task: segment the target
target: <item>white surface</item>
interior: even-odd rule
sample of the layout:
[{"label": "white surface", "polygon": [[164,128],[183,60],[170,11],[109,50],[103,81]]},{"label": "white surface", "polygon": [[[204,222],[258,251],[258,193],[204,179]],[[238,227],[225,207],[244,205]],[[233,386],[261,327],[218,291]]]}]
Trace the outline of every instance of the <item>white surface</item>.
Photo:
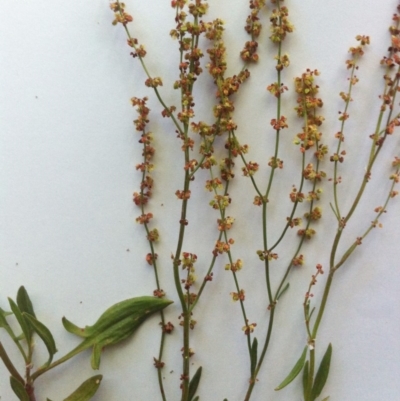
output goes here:
[{"label": "white surface", "polygon": [[[131,121],[137,117],[128,100],[133,96],[150,96],[151,128],[156,138],[155,195],[148,210],[153,212],[162,240],[157,247],[160,262],[162,286],[176,303],[166,313],[178,329],[168,339],[164,377],[169,401],[179,399],[181,331],[178,325],[178,300],[173,290],[170,252],[175,252],[180,204],[173,193],[183,185],[180,146],[171,123],[160,118],[160,109],[151,91],[143,85],[144,75],[137,60],[131,59],[122,26],[114,27],[107,0],[55,2],[38,0],[4,2],[0,19],[0,307],[8,309],[7,296],[14,297],[20,284],[27,286],[38,316],[51,329],[57,341],[60,356],[79,342],[60,325],[63,314],[79,325],[91,324],[105,308],[122,299],[151,293],[155,287],[153,273],[143,259],[148,251],[143,228],[133,221],[139,213],[131,201],[131,194],[137,189],[140,177],[135,168],[141,153]],[[396,198],[382,221],[384,228],[373,232],[336,277],[319,335],[321,353],[330,341],[334,347],[331,374],[323,394],[331,396],[330,401],[397,401],[400,393],[399,252],[400,201]],[[348,155],[342,171],[345,180],[341,188],[344,206],[350,203],[366,163],[366,155],[377,114],[383,71],[378,64],[389,44],[388,26],[397,1],[362,0],[325,2],[307,0],[300,3],[288,1],[290,19],[297,29],[283,45],[293,61],[283,79],[291,90],[284,98],[284,113],[290,114],[295,102],[292,79],[308,67],[323,72],[319,80],[326,119],[323,129],[328,144],[339,127],[337,112],[342,106],[338,93],[347,89],[346,52],[357,34],[369,34],[373,39],[359,70],[360,83],[355,87],[345,143]],[[247,386],[248,366],[239,305],[231,301],[228,293],[234,290],[232,277],[222,269],[226,261],[219,257],[212,282],[207,288],[195,317],[199,324],[193,333],[194,367],[204,366],[199,394],[202,401],[242,400]],[[323,204],[325,226],[317,227],[318,237],[306,247],[307,265],[292,272],[290,290],[278,308],[273,341],[252,400],[301,401],[300,380],[278,394],[273,391],[298,357],[306,338],[301,313],[302,298],[317,262],[326,266],[335,228],[328,202],[330,193],[327,189]],[[129,341],[103,354],[101,369],[104,379],[95,400],[160,400],[152,358],[158,354],[158,317],[154,317]],[[265,332],[266,301],[261,265],[254,251],[261,248],[260,211],[251,204],[254,194],[249,181],[241,176],[238,159],[236,179],[230,191],[233,201],[229,214],[237,219],[231,234],[236,241],[232,254],[243,259],[246,265],[238,277],[247,294],[246,305],[250,320],[258,323],[256,334],[260,341]],[[248,160],[258,161],[262,167],[256,178],[268,177],[266,162],[272,154],[273,135],[268,122],[275,116],[274,101],[264,88],[275,79],[273,64],[274,49],[266,37],[269,23],[265,20],[260,65],[253,69],[250,81],[244,86],[237,107],[238,136],[251,147]],[[162,94],[168,104],[178,104],[177,93],[169,90],[177,75],[177,44],[167,35],[174,24],[174,12],[167,1],[158,0],[137,2],[126,0],[127,10],[135,16],[130,29],[148,49],[147,64],[153,76],[163,76]],[[198,277],[208,264],[216,234],[217,213],[207,206],[211,196],[202,189],[206,174],[200,173],[193,185],[193,200],[189,207],[189,228],[184,250],[198,254]],[[400,152],[398,131],[393,137],[368,188],[361,210],[355,215],[347,238],[354,239],[374,217],[373,208],[380,205],[388,187],[389,161]],[[247,1],[211,0],[209,18],[219,16],[226,21],[226,35],[231,75],[242,67],[237,54],[247,38],[242,27],[247,13]],[[37,399],[61,400],[91,373],[88,353],[37,380]],[[285,168],[276,182],[278,201],[270,206],[276,216],[270,226],[270,235],[281,228],[290,206],[287,193],[299,177]],[[213,86],[205,73],[196,92],[196,119],[207,119],[214,98],[203,90]],[[299,154],[292,142],[302,123],[291,117],[289,131],[284,133],[283,158],[288,167]],[[9,388],[7,371],[0,363],[0,400],[16,399]],[[280,259],[272,280],[277,281],[291,255],[287,244],[279,249]],[[13,348],[2,332],[0,339]],[[331,163],[323,168],[331,175]],[[38,342],[39,353],[46,352]]]}]

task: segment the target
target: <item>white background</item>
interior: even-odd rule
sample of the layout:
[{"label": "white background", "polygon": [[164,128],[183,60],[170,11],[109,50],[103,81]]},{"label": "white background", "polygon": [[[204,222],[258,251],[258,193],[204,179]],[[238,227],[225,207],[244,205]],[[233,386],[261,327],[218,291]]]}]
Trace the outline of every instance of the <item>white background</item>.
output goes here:
[{"label": "white background", "polygon": [[[170,253],[175,252],[180,204],[173,193],[182,187],[182,154],[172,124],[159,116],[161,110],[149,89],[144,86],[144,74],[137,59],[131,59],[122,26],[112,27],[113,16],[106,1],[16,1],[2,3],[0,27],[0,306],[8,311],[7,296],[15,297],[19,285],[26,285],[39,318],[52,330],[61,356],[79,342],[60,325],[63,314],[78,325],[92,324],[107,307],[123,299],[152,293],[155,287],[153,273],[143,259],[148,251],[143,228],[134,222],[139,212],[130,199],[141,178],[134,166],[140,161],[141,150],[131,121],[137,117],[128,100],[133,96],[149,96],[156,150],[155,193],[148,210],[155,215],[154,223],[162,235],[158,248],[162,286],[176,303],[166,313],[178,329],[168,338],[164,374],[168,400],[179,400],[181,331],[178,325],[178,300],[173,289]],[[319,336],[319,358],[330,341],[334,347],[330,377],[323,393],[335,401],[397,401],[400,393],[399,252],[400,201],[396,198],[382,220],[383,228],[374,230],[344,267],[337,273]],[[349,207],[363,173],[379,107],[383,71],[379,63],[389,44],[388,28],[397,1],[336,0],[329,2],[307,0],[287,3],[296,31],[283,43],[293,62],[282,76],[290,91],[284,98],[284,113],[291,116],[295,101],[292,80],[307,68],[317,68],[323,73],[319,79],[326,120],[322,128],[328,145],[339,128],[337,113],[343,106],[338,93],[347,89],[346,52],[357,34],[368,34],[373,39],[359,70],[360,83],[354,89],[345,145],[348,155],[341,172],[344,178],[340,193],[343,210]],[[193,334],[193,369],[204,366],[199,395],[202,400],[243,400],[249,371],[239,305],[231,301],[229,294],[234,288],[231,275],[222,268],[227,261],[219,257],[212,282],[205,292],[194,318],[199,322]],[[306,340],[301,314],[303,297],[316,263],[326,265],[336,225],[329,207],[331,193],[327,186],[323,202],[324,222],[316,227],[318,237],[304,249],[308,263],[290,276],[291,288],[278,307],[272,344],[254,392],[253,400],[301,401],[300,379],[279,394],[273,391],[297,359]],[[101,371],[105,378],[94,400],[160,400],[152,358],[158,354],[158,317],[153,318],[130,340],[103,353]],[[258,182],[265,183],[269,173],[267,162],[273,153],[273,134],[269,122],[275,115],[274,99],[264,90],[275,78],[273,57],[276,50],[268,39],[268,13],[264,13],[264,37],[260,44],[261,64],[252,69],[252,76],[238,97],[236,118],[240,140],[251,145],[248,159],[259,162]],[[255,252],[261,248],[260,210],[252,205],[254,194],[249,181],[240,175],[240,160],[230,194],[233,200],[229,214],[235,217],[233,255],[246,263],[238,278],[247,295],[246,304],[250,320],[258,323],[256,334],[260,342],[265,334],[266,302],[263,270]],[[167,1],[127,1],[127,10],[135,17],[130,29],[148,51],[147,64],[153,76],[161,76],[165,84],[161,91],[167,104],[179,104],[178,93],[170,90],[177,77],[177,44],[167,35],[174,26],[174,12]],[[215,239],[217,213],[207,205],[211,197],[203,188],[206,173],[201,171],[193,185],[193,196],[189,208],[189,225],[184,250],[198,254],[198,276],[203,278]],[[282,134],[282,157],[287,168],[277,172],[269,233],[275,239],[289,212],[288,191],[299,179],[299,152],[292,142],[302,123],[290,116],[290,129]],[[390,162],[400,151],[398,132],[381,156],[360,210],[356,213],[348,229],[347,244],[360,234],[374,217],[373,208],[380,205],[389,187]],[[247,37],[242,27],[248,11],[246,1],[211,0],[209,18],[220,17],[226,22],[229,74],[237,73],[242,65],[238,55]],[[91,374],[88,352],[37,380],[37,400],[61,400]],[[196,119],[210,121],[214,92],[211,80],[204,73],[196,90]],[[278,281],[291,254],[296,235],[289,231],[272,279]],[[8,373],[0,363],[0,400],[15,400],[8,384]],[[23,371],[20,355],[9,351],[16,365]],[[38,339],[39,365],[47,356]],[[7,349],[14,349],[4,333],[0,335]],[[323,167],[331,177],[332,165],[327,161]],[[320,279],[315,300],[324,284]]]}]

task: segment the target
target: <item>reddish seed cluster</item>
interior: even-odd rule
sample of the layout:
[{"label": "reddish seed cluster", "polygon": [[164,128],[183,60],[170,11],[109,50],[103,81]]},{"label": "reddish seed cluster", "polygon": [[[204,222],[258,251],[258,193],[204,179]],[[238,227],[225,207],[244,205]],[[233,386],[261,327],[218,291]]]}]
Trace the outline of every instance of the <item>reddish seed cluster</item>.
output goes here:
[{"label": "reddish seed cluster", "polygon": [[289,227],[292,228],[296,226],[300,226],[302,223],[302,219],[300,218],[292,218],[288,217],[285,219],[287,219]]},{"label": "reddish seed cluster", "polygon": [[183,200],[188,200],[190,198],[191,192],[190,190],[185,191],[177,190],[175,193],[178,199]]},{"label": "reddish seed cluster", "polygon": [[197,259],[197,255],[195,254],[190,253],[186,252],[183,252],[182,255],[181,263],[182,269],[187,269],[191,271],[194,267],[195,262],[196,264]]},{"label": "reddish seed cluster", "polygon": [[322,211],[320,207],[316,207],[310,212],[312,213],[306,213],[305,212],[304,217],[309,220],[315,221],[319,220],[322,216]]},{"label": "reddish seed cluster", "polygon": [[269,166],[274,169],[278,168],[281,169],[283,168],[283,161],[281,159],[273,157],[271,157],[269,163],[268,161],[268,166]]},{"label": "reddish seed cluster", "polygon": [[271,41],[275,43],[280,43],[285,39],[287,34],[293,32],[294,28],[292,24],[288,21],[288,10],[286,6],[281,6],[278,8],[273,10],[272,14],[270,18],[271,24],[271,31],[272,33],[270,37]]},{"label": "reddish seed cluster", "polygon": [[243,174],[245,176],[252,176],[258,171],[259,167],[258,163],[249,161],[251,162],[246,163],[245,167],[242,168]]},{"label": "reddish seed cluster", "polygon": [[153,266],[156,259],[157,261],[158,256],[157,254],[151,255],[153,254],[149,253],[146,256],[146,260],[148,264],[152,266],[152,264]]},{"label": "reddish seed cluster", "polygon": [[250,15],[247,17],[246,22],[245,31],[250,35],[253,40],[259,36],[262,28],[262,26],[259,20],[258,14],[265,5],[265,0],[250,0],[250,6],[249,6],[251,11]]},{"label": "reddish seed cluster", "polygon": [[209,203],[213,208],[214,209],[224,210],[225,209],[228,207],[231,201],[230,197],[227,195],[215,195],[213,200]]},{"label": "reddish seed cluster", "polygon": [[165,323],[167,324],[162,325],[162,323],[160,323],[162,326],[162,331],[167,334],[171,334],[172,333],[174,329],[174,325],[170,322]]},{"label": "reddish seed cluster", "polygon": [[263,204],[268,202],[268,200],[265,196],[261,197],[258,195],[257,194],[254,198],[253,204],[257,206],[259,206],[263,205]]},{"label": "reddish seed cluster", "polygon": [[243,326],[242,330],[243,330],[245,335],[249,335],[250,333],[254,332],[254,330],[257,325],[258,324],[254,323],[248,324],[248,323],[244,326]]},{"label": "reddish seed cluster", "polygon": [[304,265],[305,262],[304,257],[302,254],[298,256],[294,258],[293,257],[292,264],[294,266],[300,266]]},{"label": "reddish seed cluster", "polygon": [[326,173],[320,170],[318,171],[315,170],[313,164],[311,163],[309,163],[304,170],[303,173],[304,178],[313,182],[316,181],[320,181],[323,179],[322,178],[326,177]]},{"label": "reddish seed cluster", "polygon": [[129,14],[125,12],[125,4],[121,2],[117,1],[118,2],[114,2],[110,3],[110,7],[113,12],[114,10],[114,18],[115,18],[112,23],[114,25],[118,25],[116,24],[120,23],[125,26],[128,25],[126,24],[133,21],[133,17]]},{"label": "reddish seed cluster", "polygon": [[316,231],[314,229],[310,228],[306,229],[302,229],[298,230],[297,234],[300,236],[304,236],[307,239],[311,239],[316,233]]},{"label": "reddish seed cluster", "polygon": [[293,187],[290,194],[289,195],[290,198],[293,203],[298,202],[303,202],[303,201],[305,197],[304,193],[298,191],[296,187]]},{"label": "reddish seed cluster", "polygon": [[229,270],[235,273],[243,268],[243,263],[241,259],[238,259],[237,261],[230,264],[226,264],[225,266],[225,270]]},{"label": "reddish seed cluster", "polygon": [[232,298],[233,301],[244,301],[245,299],[245,292],[242,288],[239,292],[240,293],[235,292],[231,292],[230,294]]},{"label": "reddish seed cluster", "polygon": [[279,120],[273,119],[272,118],[270,123],[272,127],[276,130],[281,130],[285,128],[288,128],[287,119],[286,117],[282,116],[281,116]]},{"label": "reddish seed cluster", "polygon": [[160,289],[157,289],[153,291],[153,295],[158,298],[162,298],[165,297],[165,293],[164,290]]},{"label": "reddish seed cluster", "polygon": [[209,192],[214,191],[222,188],[222,181],[217,177],[210,180],[207,180],[206,183],[205,187]]},{"label": "reddish seed cluster", "polygon": [[154,361],[154,366],[158,369],[162,369],[165,365],[165,363],[159,360],[154,357],[153,359]]},{"label": "reddish seed cluster", "polygon": [[266,259],[270,261],[272,260],[276,260],[278,259],[278,255],[279,254],[268,251],[266,251],[259,250],[256,252],[258,256],[261,261],[265,261]]},{"label": "reddish seed cluster", "polygon": [[282,84],[280,84],[276,82],[274,83],[273,83],[268,86],[267,85],[267,90],[274,96],[278,98],[286,91],[288,90],[288,87],[281,83]]},{"label": "reddish seed cluster", "polygon": [[225,217],[227,218],[217,220],[218,226],[218,230],[220,231],[224,231],[229,230],[232,226],[234,222],[234,218],[229,216]]},{"label": "reddish seed cluster", "polygon": [[234,240],[233,239],[229,239],[228,242],[225,242],[217,240],[214,247],[213,254],[214,256],[218,256],[218,254],[226,253],[226,252],[230,251],[230,244],[231,246],[234,242]]},{"label": "reddish seed cluster", "polygon": [[136,218],[136,221],[141,224],[148,224],[153,217],[153,214],[151,213],[146,213],[148,214],[143,214],[140,216]]},{"label": "reddish seed cluster", "polygon": [[[322,107],[323,103],[321,99],[316,97],[319,86],[314,84],[314,77],[320,74],[317,70],[312,71],[307,68],[307,71],[295,79],[295,87],[296,91],[299,95],[297,100],[298,106],[295,108],[299,117],[307,119],[307,122],[303,128],[303,131],[297,135],[298,140],[295,143],[300,145],[300,151],[303,153],[309,149],[316,147],[317,149],[314,154],[321,161],[328,152],[327,146],[321,144],[320,142],[322,135],[319,129],[324,120],[323,116],[317,114],[317,109]],[[325,176],[323,172],[319,173],[319,178]]]}]

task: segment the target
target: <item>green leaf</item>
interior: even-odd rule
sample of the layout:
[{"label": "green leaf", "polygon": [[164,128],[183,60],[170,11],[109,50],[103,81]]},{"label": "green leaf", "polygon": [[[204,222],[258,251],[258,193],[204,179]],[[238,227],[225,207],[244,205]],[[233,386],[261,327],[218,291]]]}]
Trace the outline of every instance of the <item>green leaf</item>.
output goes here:
[{"label": "green leaf", "polygon": [[200,380],[202,371],[202,367],[199,367],[194,375],[191,380],[189,384],[189,393],[188,397],[189,401],[194,401],[193,398],[195,396]]},{"label": "green leaf", "polygon": [[290,283],[287,283],[285,287],[282,289],[277,297],[277,300],[279,300],[282,295],[289,289],[290,285]]},{"label": "green leaf", "polygon": [[194,398],[193,401],[199,401],[199,396],[198,396]]},{"label": "green leaf", "polygon": [[303,368],[305,362],[307,351],[307,347],[304,347],[302,354],[291,371],[288,375],[282,382],[279,386],[275,388],[275,391],[281,390],[294,380],[301,371]]},{"label": "green leaf", "polygon": [[251,376],[254,380],[253,374],[254,375],[257,363],[258,342],[257,339],[257,338],[254,338],[253,341],[251,348],[250,358],[251,360]]},{"label": "green leaf", "polygon": [[118,303],[107,309],[99,318],[94,325],[80,328],[69,321],[64,317],[62,320],[65,329],[70,332],[84,338],[84,340],[74,349],[62,358],[64,361],[91,347],[93,351],[91,362],[93,368],[98,369],[100,365],[100,352],[104,347],[118,343],[133,334],[137,329],[150,315],[163,309],[172,303],[170,300],[148,296],[143,296],[129,299]]},{"label": "green leaf", "polygon": [[29,323],[29,322],[22,314],[20,309],[14,301],[10,298],[8,298],[9,303],[12,311],[16,318],[22,330],[24,336],[29,344],[32,336],[33,330]]},{"label": "green leaf", "polygon": [[308,385],[309,367],[309,361],[306,361],[303,371],[303,379],[302,377],[303,385],[303,394],[305,400],[308,392]]},{"label": "green leaf", "polygon": [[330,397],[330,396],[326,397],[321,401],[328,401]]},{"label": "green leaf", "polygon": [[314,401],[321,393],[324,387],[328,377],[329,373],[331,359],[332,353],[332,346],[330,343],[323,357],[315,378],[314,383],[311,394],[311,399]]},{"label": "green leaf", "polygon": [[11,376],[10,376],[10,384],[13,391],[16,395],[20,401],[29,401],[29,396],[25,389],[24,385],[18,380],[15,377]]},{"label": "green leaf", "polygon": [[102,379],[102,375],[97,375],[88,379],[79,386],[73,393],[62,401],[89,401],[94,395],[97,391],[100,385]]},{"label": "green leaf", "polygon": [[46,326],[31,315],[25,312],[24,311],[23,316],[27,318],[34,330],[43,341],[47,349],[49,354],[49,358],[45,366],[48,366],[51,362],[55,353],[57,352],[56,345],[53,337],[50,331]]},{"label": "green leaf", "polygon": [[22,313],[25,312],[29,314],[34,317],[36,317],[33,307],[32,303],[26,290],[24,286],[21,286],[18,291],[16,301],[17,299],[17,304]]}]

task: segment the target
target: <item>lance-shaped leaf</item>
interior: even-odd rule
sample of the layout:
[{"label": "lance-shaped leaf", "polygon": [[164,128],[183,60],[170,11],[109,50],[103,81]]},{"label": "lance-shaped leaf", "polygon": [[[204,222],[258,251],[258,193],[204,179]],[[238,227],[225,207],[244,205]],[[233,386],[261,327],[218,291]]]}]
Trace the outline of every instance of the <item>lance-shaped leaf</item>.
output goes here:
[{"label": "lance-shaped leaf", "polygon": [[285,287],[282,289],[277,297],[277,300],[279,300],[284,293],[289,289],[290,285],[290,283],[287,283]]},{"label": "lance-shaped leaf", "polygon": [[23,337],[25,338],[29,344],[32,336],[33,330],[29,323],[29,322],[22,314],[22,312],[16,303],[10,298],[8,298],[9,303],[12,311],[16,318],[21,328],[23,333]]},{"label": "lance-shaped leaf", "polygon": [[100,365],[100,352],[106,346],[118,343],[134,333],[144,320],[145,320],[152,314],[163,309],[173,302],[166,299],[146,296],[129,299],[118,303],[106,310],[99,318],[94,325],[80,328],[69,321],[64,317],[62,321],[66,330],[81,337],[85,338],[82,343],[60,360],[65,361],[84,350],[92,347],[93,351],[91,363],[93,369],[98,369]]},{"label": "lance-shaped leaf", "polygon": [[326,397],[321,401],[328,401],[330,398],[330,396]]},{"label": "lance-shaped leaf", "polygon": [[257,354],[258,350],[258,343],[257,338],[254,338],[253,341],[251,348],[250,358],[251,360],[251,376],[254,380],[255,378],[252,376],[254,375],[257,363],[257,358],[258,358]]},{"label": "lance-shaped leaf", "polygon": [[195,401],[199,401],[200,397],[199,399],[199,396],[196,397],[192,400]]},{"label": "lance-shaped leaf", "polygon": [[201,378],[202,368],[203,367],[199,367],[194,375],[191,380],[189,384],[189,393],[188,397],[189,401],[194,401],[193,398],[195,395]]},{"label": "lance-shaped leaf", "polygon": [[29,401],[29,396],[25,389],[24,385],[18,380],[12,376],[10,376],[10,384],[13,391],[16,395],[20,401]]},{"label": "lance-shaped leaf", "polygon": [[21,286],[18,291],[17,294],[17,299],[16,297],[17,304],[22,313],[25,312],[29,314],[34,317],[36,317],[33,307],[32,303],[26,290],[24,286]]},{"label": "lance-shaped leaf", "polygon": [[329,373],[331,359],[332,353],[332,346],[330,343],[323,357],[315,378],[314,383],[311,394],[311,399],[314,401],[321,393],[324,387],[328,377]]},{"label": "lance-shaped leaf", "polygon": [[97,375],[88,379],[84,382],[70,395],[63,401],[89,401],[94,395],[97,391],[100,385],[102,379],[102,375]]},{"label": "lance-shaped leaf", "polygon": [[46,367],[50,364],[52,360],[54,355],[57,351],[56,345],[53,337],[50,331],[44,324],[39,321],[34,317],[25,312],[24,311],[23,316],[26,317],[29,322],[32,326],[34,330],[43,341],[47,349],[49,354],[49,358],[45,365]]},{"label": "lance-shaped leaf", "polygon": [[305,362],[307,350],[307,347],[305,347],[300,357],[291,371],[288,375],[282,382],[279,386],[275,388],[275,391],[281,390],[294,380],[301,371],[303,368]]}]

